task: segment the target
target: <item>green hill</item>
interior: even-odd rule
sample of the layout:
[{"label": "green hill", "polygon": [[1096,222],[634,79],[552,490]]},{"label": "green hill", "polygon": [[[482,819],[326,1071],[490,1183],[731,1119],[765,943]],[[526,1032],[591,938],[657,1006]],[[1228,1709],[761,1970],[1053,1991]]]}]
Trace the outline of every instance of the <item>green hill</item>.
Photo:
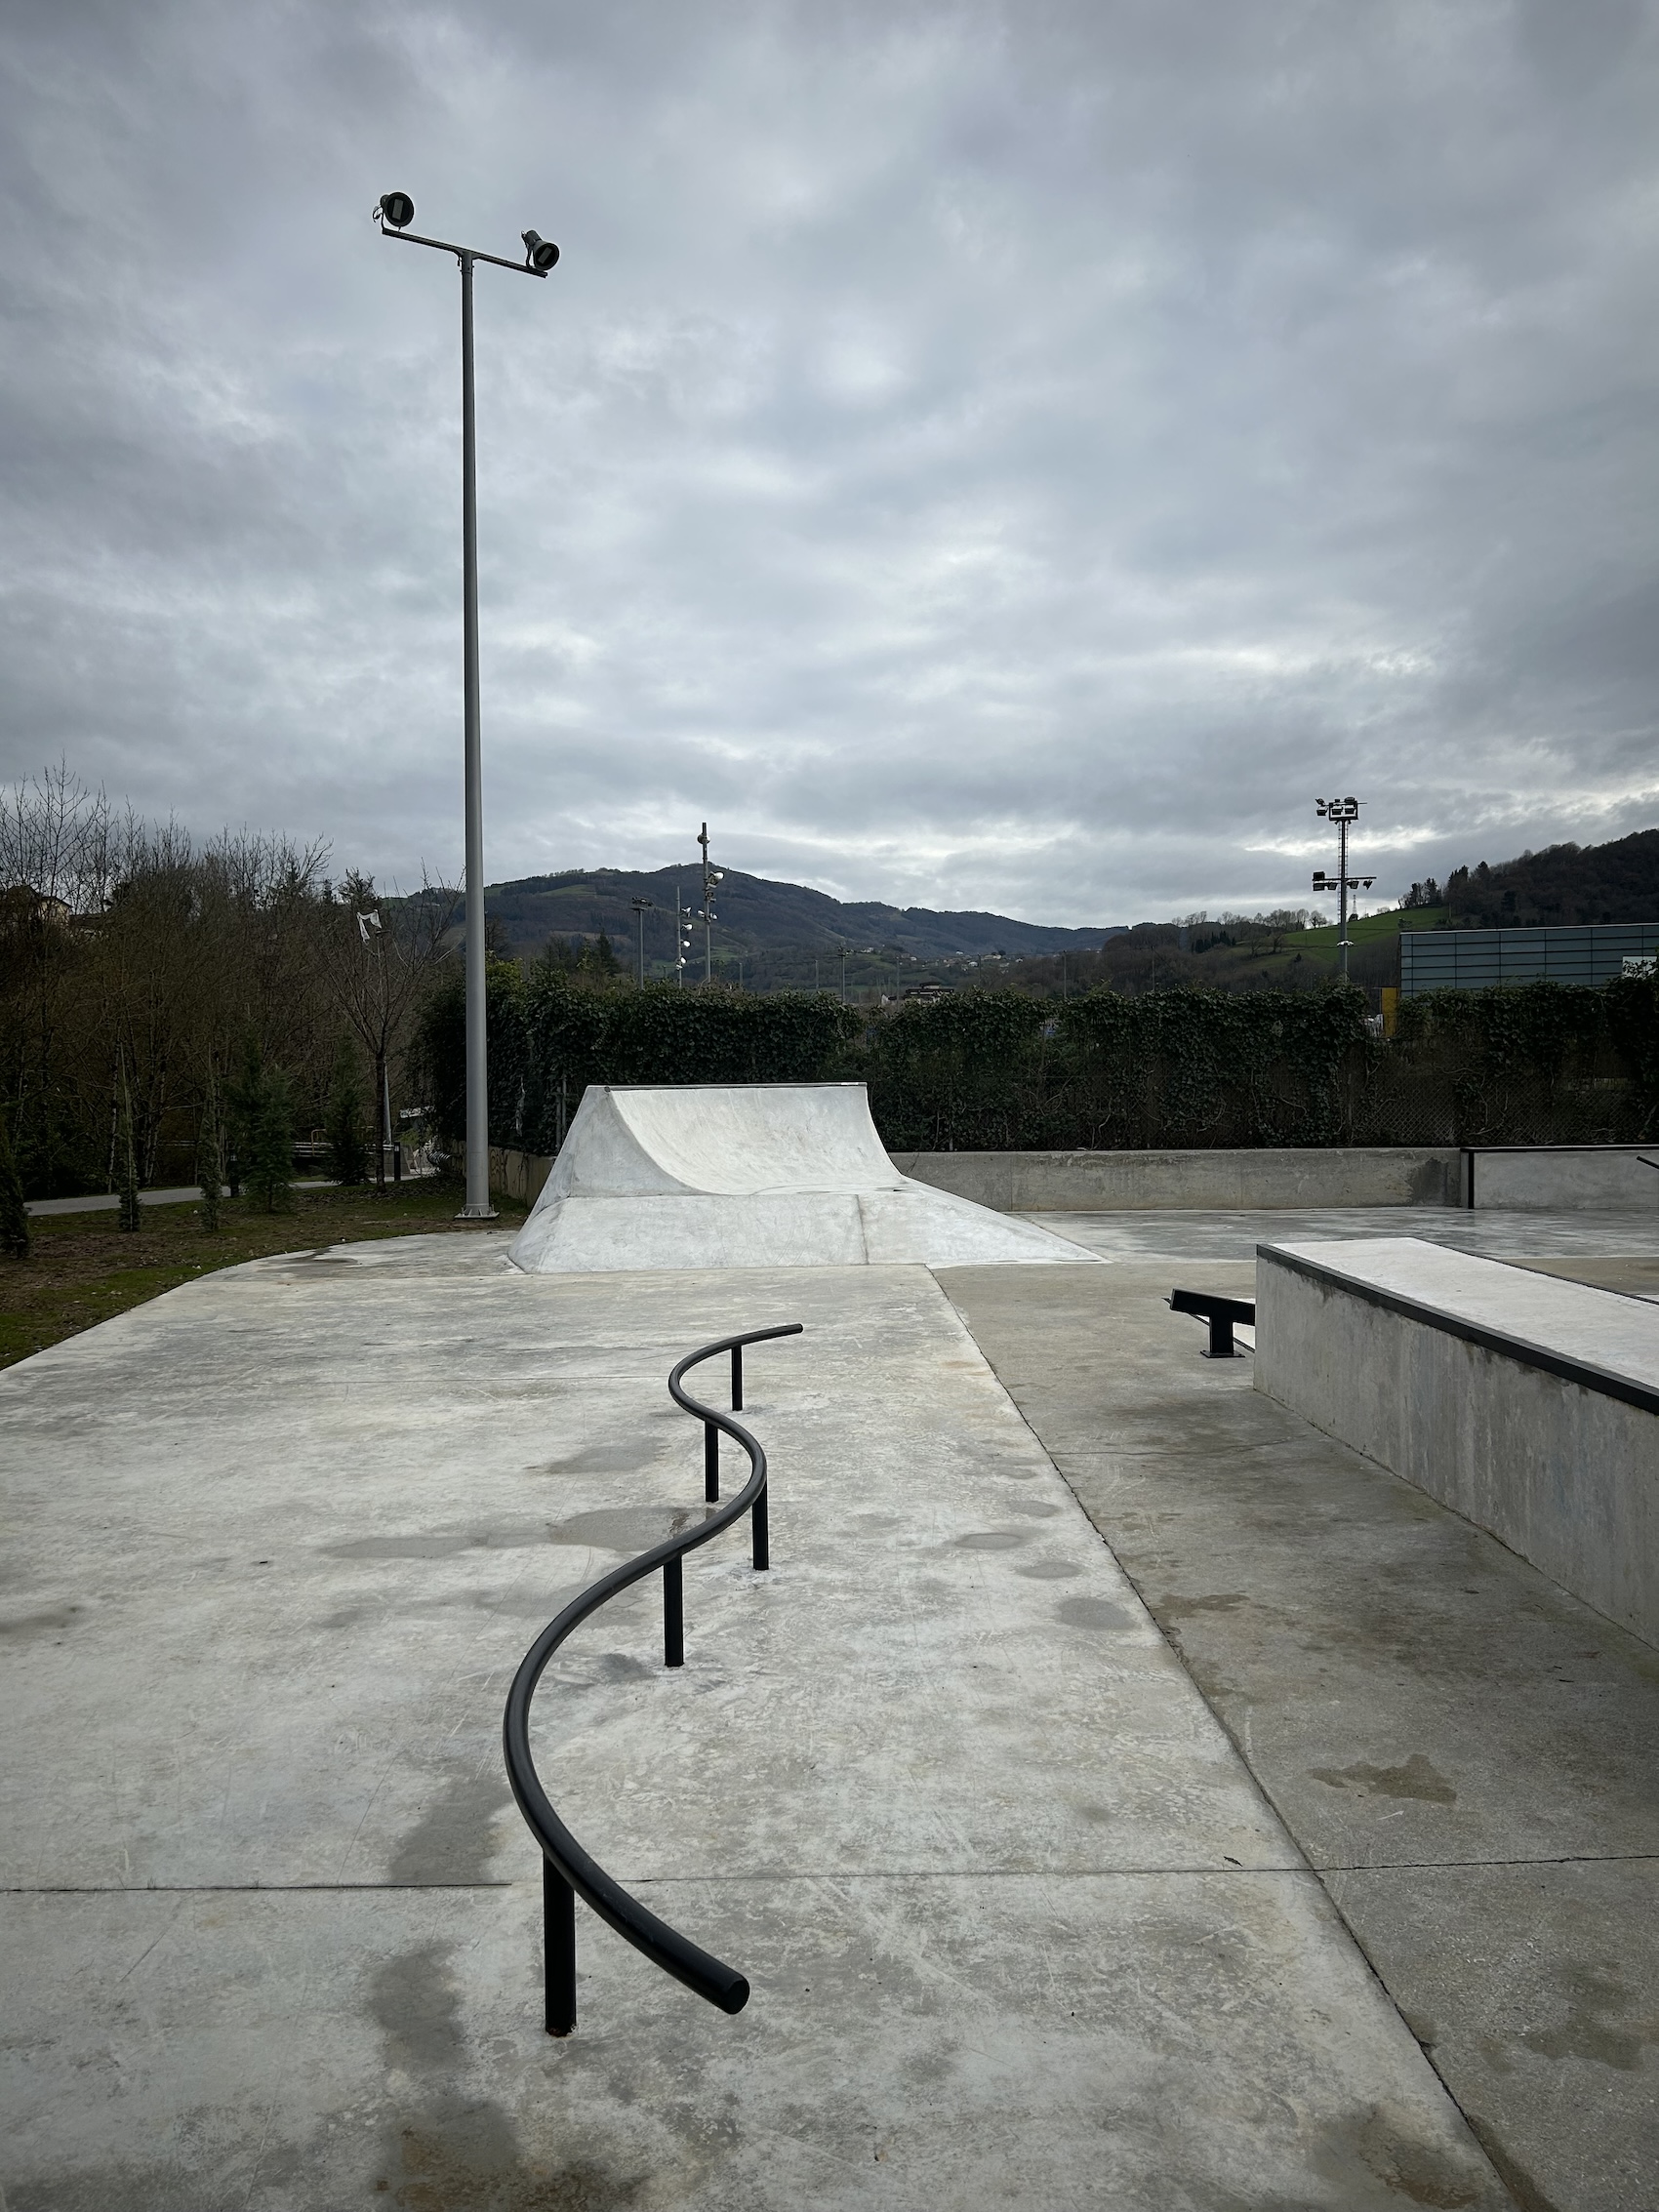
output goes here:
[{"label": "green hill", "polygon": [[[1472,870],[1466,866],[1453,870],[1442,890],[1452,926],[1488,928],[1646,922],[1659,919],[1659,827],[1598,846],[1583,848],[1567,842],[1492,866],[1483,862]],[[1432,884],[1413,888],[1430,895],[1439,888]]]},{"label": "green hill", "polygon": [[[1000,954],[1012,958],[1098,946],[1114,932],[1112,925],[1072,929],[1038,925],[985,911],[941,911],[870,902],[843,903],[822,892],[728,869],[716,895],[712,947],[717,968],[728,973],[741,958],[747,983],[813,983],[815,961],[825,986],[839,976],[840,946],[850,946],[849,983],[870,981],[895,953],[905,956],[908,983],[921,979],[918,970]],[[567,871],[486,887],[486,911],[501,948],[520,957],[540,954],[550,940],[594,940],[602,931],[625,962],[636,956],[636,924],[630,903],[637,896],[654,903],[644,921],[647,973],[668,973],[674,957],[675,892],[688,909],[701,905],[701,872],[696,863],[648,872],[608,869]],[[704,944],[699,929],[694,949],[700,970]]]}]

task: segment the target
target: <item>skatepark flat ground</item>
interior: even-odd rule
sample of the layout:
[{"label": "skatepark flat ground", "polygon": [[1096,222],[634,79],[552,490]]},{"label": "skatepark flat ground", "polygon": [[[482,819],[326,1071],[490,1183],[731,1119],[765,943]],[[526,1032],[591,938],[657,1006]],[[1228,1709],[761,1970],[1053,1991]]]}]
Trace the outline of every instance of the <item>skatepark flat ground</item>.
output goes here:
[{"label": "skatepark flat ground", "polygon": [[[1249,1364],[1198,1361],[1199,1331],[1161,1307],[1172,1248],[1227,1290],[1263,1235],[1324,1233],[1304,1217],[1040,1217],[1114,1265],[526,1276],[505,1263],[506,1236],[414,1238],[257,1263],[190,1285],[0,1375],[10,1560],[1,1618],[6,2020],[0,2181],[7,2212],[391,2205],[518,2212],[843,2205],[1167,2208],[1639,2207],[1655,2162],[1652,1734],[1657,1662],[1477,1533],[1252,1393]],[[655,1909],[750,1975],[751,2004],[730,2021],[668,1982],[578,1907],[579,2031],[562,2044],[540,2031],[540,1870],[500,1767],[500,1707],[518,1657],[566,1593],[701,1508],[701,1439],[664,1387],[677,1355],[726,1331],[795,1318],[807,1335],[750,1355],[749,1417],[773,1460],[773,1572],[755,1578],[735,1533],[687,1563],[685,1670],[666,1673],[650,1587],[608,1606],[556,1663],[538,1699],[537,1749],[555,1802],[601,1863]],[[1527,1216],[1525,1251],[1591,1262],[1611,1255]],[[1367,1560],[1392,1599],[1363,1613]]]}]

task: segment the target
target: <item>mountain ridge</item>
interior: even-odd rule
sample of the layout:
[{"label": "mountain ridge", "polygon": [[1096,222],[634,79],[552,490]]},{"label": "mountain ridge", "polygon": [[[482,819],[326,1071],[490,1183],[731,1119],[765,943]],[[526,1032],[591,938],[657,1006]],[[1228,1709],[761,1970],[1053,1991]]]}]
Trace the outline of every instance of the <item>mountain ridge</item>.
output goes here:
[{"label": "mountain ridge", "polygon": [[[1074,928],[1036,924],[980,909],[901,908],[880,901],[845,902],[814,889],[727,868],[715,895],[714,954],[727,959],[794,952],[821,959],[837,957],[843,945],[856,954],[870,946],[923,960],[1017,958],[1072,949],[1094,949],[1128,925],[1103,924]],[[688,909],[701,904],[701,867],[693,863],[650,871],[612,869],[569,870],[489,885],[485,891],[486,913],[504,945],[518,957],[540,953],[550,939],[608,937],[621,955],[637,943],[631,899],[652,900],[646,918],[646,963],[661,966],[673,958],[673,914],[676,889]]]}]

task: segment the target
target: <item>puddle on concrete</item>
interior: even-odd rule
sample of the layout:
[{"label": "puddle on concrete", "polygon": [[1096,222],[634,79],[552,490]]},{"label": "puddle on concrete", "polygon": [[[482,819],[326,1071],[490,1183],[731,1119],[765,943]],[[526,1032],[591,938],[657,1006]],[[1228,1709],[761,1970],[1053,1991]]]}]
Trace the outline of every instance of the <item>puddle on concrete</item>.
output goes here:
[{"label": "puddle on concrete", "polygon": [[1069,1626],[1097,1630],[1132,1630],[1139,1625],[1134,1617],[1122,1607],[1109,1600],[1085,1597],[1063,1600],[1056,1609],[1058,1618]]},{"label": "puddle on concrete", "polygon": [[1449,1804],[1457,1802],[1457,1791],[1448,1779],[1440,1774],[1424,1754],[1414,1753],[1400,1766],[1383,1767],[1361,1762],[1342,1769],[1322,1768],[1308,1770],[1311,1778],[1334,1789],[1352,1790],[1362,1795],[1382,1795],[1396,1798]]}]

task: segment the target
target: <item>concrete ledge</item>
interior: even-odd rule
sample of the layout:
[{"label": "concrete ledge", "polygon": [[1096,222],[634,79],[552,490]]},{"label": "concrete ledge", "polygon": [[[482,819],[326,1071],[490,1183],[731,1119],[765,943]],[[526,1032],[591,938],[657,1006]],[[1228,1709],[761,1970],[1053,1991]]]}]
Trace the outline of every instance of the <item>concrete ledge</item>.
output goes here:
[{"label": "concrete ledge", "polygon": [[1183,1209],[1237,1210],[1345,1206],[1456,1205],[1462,1202],[1461,1156],[1456,1148],[1336,1147],[1326,1148],[1259,1148],[894,1153],[894,1164],[906,1175],[995,1210],[1016,1212]]},{"label": "concrete ledge", "polygon": [[1258,1247],[1256,1386],[1323,1430],[1383,1465],[1492,1534],[1578,1597],[1651,1643],[1659,1644],[1659,1307],[1410,1239]]},{"label": "concrete ledge", "polygon": [[1659,1165],[1658,1142],[1644,1146],[1465,1147],[1463,1154],[1464,1170],[1463,1203],[1476,1210],[1537,1211],[1543,1212],[1598,1211],[1645,1214],[1659,1220]]}]

